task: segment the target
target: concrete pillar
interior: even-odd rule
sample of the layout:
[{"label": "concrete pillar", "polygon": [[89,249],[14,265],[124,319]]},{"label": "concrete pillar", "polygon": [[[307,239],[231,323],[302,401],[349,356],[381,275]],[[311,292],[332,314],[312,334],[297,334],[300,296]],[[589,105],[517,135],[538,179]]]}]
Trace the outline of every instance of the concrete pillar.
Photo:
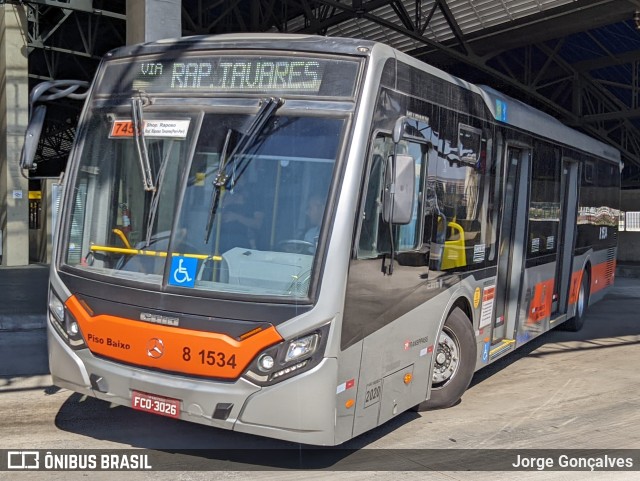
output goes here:
[{"label": "concrete pillar", "polygon": [[9,266],[27,265],[29,263],[28,180],[22,176],[19,161],[24,135],[28,121],[28,68],[26,40],[27,34],[27,22],[26,7],[22,5],[0,4],[0,222],[2,265]]},{"label": "concrete pillar", "polygon": [[126,33],[126,41],[128,45],[132,44],[149,42],[166,38],[176,38],[181,37],[182,28],[181,21],[181,0],[127,0],[126,5],[127,20]]}]

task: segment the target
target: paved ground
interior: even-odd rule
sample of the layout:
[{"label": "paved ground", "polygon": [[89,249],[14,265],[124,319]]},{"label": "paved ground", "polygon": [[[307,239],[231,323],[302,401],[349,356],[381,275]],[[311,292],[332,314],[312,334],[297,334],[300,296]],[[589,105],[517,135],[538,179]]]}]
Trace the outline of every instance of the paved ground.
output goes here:
[{"label": "paved ground", "polygon": [[[137,412],[53,387],[47,372],[45,332],[41,330],[0,331],[0,449],[46,449],[63,448],[75,450],[144,448],[175,458],[175,472],[126,473],[127,479],[193,480],[216,479],[246,479],[283,480],[344,478],[349,479],[405,479],[466,480],[524,479],[569,480],[595,479],[636,480],[639,472],[516,472],[414,471],[411,466],[428,463],[433,459],[427,450],[444,448],[477,449],[554,449],[555,457],[572,449],[634,449],[636,469],[640,469],[640,399],[637,394],[640,381],[640,280],[618,278],[614,288],[605,300],[592,307],[584,329],[579,333],[553,331],[534,340],[518,352],[479,372],[461,403],[451,409],[421,413],[404,413],[380,428],[359,437],[343,446],[353,450],[339,459],[342,471],[269,471],[270,464],[258,459],[266,450],[292,447],[282,442],[214,429]],[[240,449],[253,447],[246,460],[257,472],[241,471],[228,459],[227,471],[193,472],[190,467],[215,455],[210,451],[193,453],[188,459],[172,452],[182,449]],[[118,473],[0,473],[0,479],[113,479]],[[509,452],[481,451],[494,455],[512,456]],[[465,468],[454,454],[451,464]]]},{"label": "paved ground", "polygon": [[44,264],[35,264],[25,267],[0,267],[0,331],[7,330],[22,330],[43,327],[47,304],[47,294],[49,266]]}]

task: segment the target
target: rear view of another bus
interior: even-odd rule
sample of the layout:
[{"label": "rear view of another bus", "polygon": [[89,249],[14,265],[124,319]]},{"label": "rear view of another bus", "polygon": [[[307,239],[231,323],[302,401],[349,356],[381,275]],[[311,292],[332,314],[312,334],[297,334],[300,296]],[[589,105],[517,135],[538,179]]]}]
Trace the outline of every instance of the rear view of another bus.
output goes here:
[{"label": "rear view of another bus", "polygon": [[345,43],[313,37],[287,38],[236,35],[163,42],[120,49],[103,60],[84,110],[66,178],[66,188],[51,277],[49,338],[50,368],[56,385],[136,409],[224,428],[316,444],[334,444],[336,358],[324,354],[335,349],[330,336],[334,311],[314,305],[327,252],[328,237],[349,131],[352,127],[359,82],[363,75],[364,59],[355,41]]}]

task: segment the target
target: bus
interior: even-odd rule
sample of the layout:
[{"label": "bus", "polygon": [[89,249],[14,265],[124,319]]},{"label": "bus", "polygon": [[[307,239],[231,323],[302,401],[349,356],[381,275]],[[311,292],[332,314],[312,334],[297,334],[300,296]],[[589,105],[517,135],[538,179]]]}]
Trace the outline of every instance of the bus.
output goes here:
[{"label": "bus", "polygon": [[588,306],[602,297],[614,281],[621,163],[619,152],[498,91],[465,82],[383,44],[365,40],[277,34],[228,34],[167,40],[120,48],[105,55],[89,90],[67,167],[52,256],[48,322],[49,363],[54,384],[116,405],[229,430],[313,445],[338,445],[411,409],[426,410],[452,406],[460,400],[475,372],[560,324],[574,331],[582,327]]}]

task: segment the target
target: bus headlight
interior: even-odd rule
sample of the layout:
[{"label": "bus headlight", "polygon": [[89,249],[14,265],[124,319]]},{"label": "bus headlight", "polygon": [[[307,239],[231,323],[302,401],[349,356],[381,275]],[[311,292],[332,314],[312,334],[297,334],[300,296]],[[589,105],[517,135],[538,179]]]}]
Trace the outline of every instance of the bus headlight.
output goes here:
[{"label": "bus headlight", "polygon": [[62,324],[64,321],[64,314],[65,312],[64,305],[60,299],[52,293],[50,293],[49,300],[49,308],[51,312],[58,322]]},{"label": "bus headlight", "polygon": [[314,352],[318,342],[319,335],[315,332],[314,334],[297,339],[290,343],[285,358],[285,362],[301,359],[303,357]]},{"label": "bus headlight", "polygon": [[49,303],[50,321],[56,331],[66,342],[72,349],[81,349],[86,347],[85,343],[76,320],[70,312],[65,308],[64,304],[55,293],[51,290],[49,294]]},{"label": "bus headlight", "polygon": [[69,334],[74,336],[78,334],[79,332],[79,328],[78,323],[74,320],[68,324],[67,329],[69,333]]},{"label": "bus headlight", "polygon": [[310,369],[318,364],[323,356],[327,341],[330,324],[326,325],[315,331],[292,340],[286,341],[262,351],[254,360],[244,374],[246,378],[259,385],[268,385],[276,383],[294,376]]},{"label": "bus headlight", "polygon": [[269,372],[273,367],[275,363],[275,362],[272,356],[268,354],[262,354],[258,359],[258,366],[261,371],[265,372]]}]

